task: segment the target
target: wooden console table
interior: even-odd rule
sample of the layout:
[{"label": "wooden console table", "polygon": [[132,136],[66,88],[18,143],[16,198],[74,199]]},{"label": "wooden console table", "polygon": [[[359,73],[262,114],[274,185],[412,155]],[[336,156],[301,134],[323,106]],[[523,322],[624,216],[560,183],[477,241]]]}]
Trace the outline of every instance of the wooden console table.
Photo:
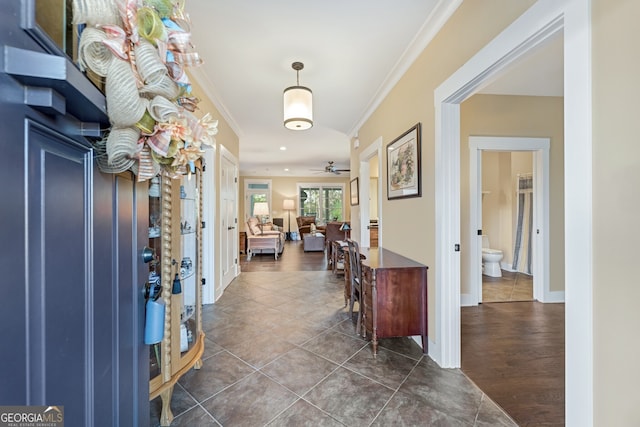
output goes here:
[{"label": "wooden console table", "polygon": [[424,354],[428,352],[427,278],[427,271],[428,267],[394,252],[381,248],[361,248],[363,275],[363,297],[364,303],[363,322],[366,329],[366,333],[372,340],[374,357],[377,353],[378,339],[382,338],[421,335]]}]

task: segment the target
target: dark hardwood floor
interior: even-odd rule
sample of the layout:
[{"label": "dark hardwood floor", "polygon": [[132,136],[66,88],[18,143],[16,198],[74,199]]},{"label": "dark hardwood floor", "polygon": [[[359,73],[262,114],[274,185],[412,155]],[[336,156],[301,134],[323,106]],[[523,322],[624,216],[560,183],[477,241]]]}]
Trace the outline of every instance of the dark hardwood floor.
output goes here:
[{"label": "dark hardwood floor", "polygon": [[487,303],[474,307],[462,307],[461,314],[462,371],[522,426],[564,426],[565,395],[564,378],[564,304],[545,304],[534,302]]},{"label": "dark hardwood floor", "polygon": [[[564,304],[543,304],[532,301],[526,302],[486,303],[476,307],[462,307],[461,316],[462,371],[511,416],[520,426],[564,426]],[[283,254],[276,262],[272,254],[257,254],[247,263],[245,254],[240,256],[241,271],[247,272],[266,271],[318,271],[328,269],[324,252],[304,252],[301,241],[286,242]]]},{"label": "dark hardwood floor", "polygon": [[303,243],[300,239],[299,241],[286,241],[285,248],[278,260],[275,260],[273,253],[257,253],[252,256],[251,261],[247,261],[246,255],[240,255],[240,267],[241,271],[251,272],[262,271],[318,271],[327,269],[327,260],[324,252],[317,251],[303,252]]}]

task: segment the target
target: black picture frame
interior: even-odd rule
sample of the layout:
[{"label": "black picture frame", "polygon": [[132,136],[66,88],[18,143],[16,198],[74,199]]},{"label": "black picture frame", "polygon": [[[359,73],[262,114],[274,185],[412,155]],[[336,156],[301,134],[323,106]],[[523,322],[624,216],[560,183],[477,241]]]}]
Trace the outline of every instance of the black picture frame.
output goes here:
[{"label": "black picture frame", "polygon": [[359,182],[358,177],[357,177],[350,181],[350,202],[351,206],[359,205]]},{"label": "black picture frame", "polygon": [[418,123],[387,145],[387,199],[390,200],[414,197],[421,197],[421,123]]}]

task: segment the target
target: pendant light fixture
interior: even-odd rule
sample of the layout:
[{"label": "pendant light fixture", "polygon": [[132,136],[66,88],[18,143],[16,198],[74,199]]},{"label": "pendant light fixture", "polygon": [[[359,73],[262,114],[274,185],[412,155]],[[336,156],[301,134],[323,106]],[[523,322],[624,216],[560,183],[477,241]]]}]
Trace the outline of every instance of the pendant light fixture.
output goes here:
[{"label": "pendant light fixture", "polygon": [[284,126],[289,129],[294,130],[305,130],[313,127],[312,96],[312,92],[309,88],[299,85],[299,71],[304,68],[304,64],[300,62],[293,62],[292,67],[296,72],[297,79],[296,86],[290,86],[284,90]]}]

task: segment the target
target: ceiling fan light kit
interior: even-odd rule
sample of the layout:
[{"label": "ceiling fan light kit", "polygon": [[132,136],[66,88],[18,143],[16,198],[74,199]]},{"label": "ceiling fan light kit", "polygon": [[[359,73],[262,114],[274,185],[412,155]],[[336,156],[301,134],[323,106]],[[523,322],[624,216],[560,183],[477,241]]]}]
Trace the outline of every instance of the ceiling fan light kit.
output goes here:
[{"label": "ceiling fan light kit", "polygon": [[300,62],[294,62],[291,67],[296,70],[297,82],[295,86],[291,86],[285,89],[283,97],[284,105],[284,125],[287,129],[296,130],[303,130],[310,129],[313,125],[312,91],[307,87],[299,85],[299,71],[304,68],[304,64]]},{"label": "ceiling fan light kit", "polygon": [[328,163],[325,167],[324,170],[315,170],[319,172],[332,173],[339,175],[343,172],[350,172],[350,169],[339,169],[334,166],[334,162],[332,161],[328,161]]}]

